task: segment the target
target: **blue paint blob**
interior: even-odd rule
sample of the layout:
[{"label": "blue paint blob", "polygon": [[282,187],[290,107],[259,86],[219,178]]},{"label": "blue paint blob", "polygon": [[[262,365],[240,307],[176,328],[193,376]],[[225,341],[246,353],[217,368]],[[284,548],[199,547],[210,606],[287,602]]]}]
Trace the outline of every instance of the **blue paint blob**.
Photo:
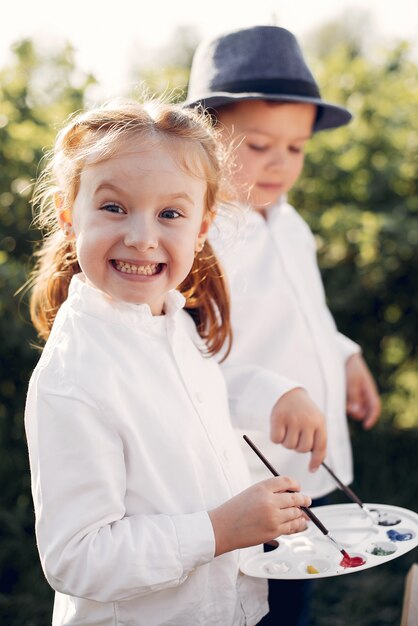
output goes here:
[{"label": "blue paint blob", "polygon": [[414,537],[413,533],[409,532],[401,533],[393,529],[387,531],[387,535],[391,541],[405,541],[410,540]]}]

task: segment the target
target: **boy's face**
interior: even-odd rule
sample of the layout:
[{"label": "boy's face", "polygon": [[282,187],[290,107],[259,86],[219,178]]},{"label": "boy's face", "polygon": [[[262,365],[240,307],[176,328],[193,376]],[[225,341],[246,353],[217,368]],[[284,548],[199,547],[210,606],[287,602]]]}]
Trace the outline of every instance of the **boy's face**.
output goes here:
[{"label": "boy's face", "polygon": [[218,114],[219,125],[226,139],[233,139],[237,164],[235,176],[240,200],[250,204],[252,208],[261,212],[290,190],[298,178],[302,170],[304,161],[304,145],[311,136],[316,114],[316,106],[303,103],[273,103],[260,100],[249,100],[222,107]]}]

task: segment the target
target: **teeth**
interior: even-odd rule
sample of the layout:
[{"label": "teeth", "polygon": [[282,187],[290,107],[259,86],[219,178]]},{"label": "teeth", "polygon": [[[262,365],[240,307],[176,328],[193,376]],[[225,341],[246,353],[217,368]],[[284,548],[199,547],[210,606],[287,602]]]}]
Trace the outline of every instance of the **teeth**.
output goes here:
[{"label": "teeth", "polygon": [[114,262],[116,269],[124,273],[146,275],[152,275],[156,274],[160,264],[156,263],[145,265],[137,265],[125,262],[115,260]]}]

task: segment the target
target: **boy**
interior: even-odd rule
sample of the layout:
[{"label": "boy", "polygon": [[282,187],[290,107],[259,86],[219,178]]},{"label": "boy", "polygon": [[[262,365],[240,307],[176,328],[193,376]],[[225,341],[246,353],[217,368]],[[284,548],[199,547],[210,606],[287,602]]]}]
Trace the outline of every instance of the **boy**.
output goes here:
[{"label": "boy", "polygon": [[[346,413],[370,429],[380,414],[380,399],[373,379],[362,357],[359,346],[338,332],[327,305],[317,262],[314,238],[308,226],[285,198],[303,169],[303,147],[315,131],[339,127],[349,122],[352,116],[346,109],[323,101],[316,82],[307,66],[295,37],[287,30],[273,26],[258,26],[227,33],[200,45],[194,55],[186,106],[203,106],[213,114],[226,141],[233,141],[236,157],[235,179],[242,204],[250,209],[245,224],[237,231],[238,240],[232,245],[226,240],[224,227],[215,228],[211,238],[229,280],[234,341],[232,350],[222,366],[227,380],[232,416],[238,429],[244,429],[279,472],[296,475],[306,493],[317,499],[313,504],[323,503],[321,499],[335,489],[335,483],[323,468],[317,471],[326,453],[327,462],[346,485],[352,481],[352,461]],[[307,624],[307,615],[297,609],[307,608],[306,586],[270,580],[277,585],[278,592],[269,587],[270,614],[261,623]],[[242,444],[254,481],[267,477],[267,470],[250,449]],[[311,451],[310,465],[306,454],[294,454]],[[283,613],[284,606],[290,607],[289,616]]]}]

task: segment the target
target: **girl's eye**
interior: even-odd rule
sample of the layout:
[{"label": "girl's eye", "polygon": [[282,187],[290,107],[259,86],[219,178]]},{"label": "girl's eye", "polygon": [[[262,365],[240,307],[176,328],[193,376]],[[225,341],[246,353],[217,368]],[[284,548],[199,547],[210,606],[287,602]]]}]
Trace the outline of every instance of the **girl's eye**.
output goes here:
[{"label": "girl's eye", "polygon": [[290,146],[289,149],[289,151],[295,154],[299,154],[303,152],[303,148],[295,146]]},{"label": "girl's eye", "polygon": [[115,213],[122,214],[126,212],[118,205],[114,203],[109,203],[102,206],[101,209],[111,213]]},{"label": "girl's eye", "polygon": [[161,218],[168,219],[176,219],[182,216],[181,215],[176,209],[167,208],[162,211],[161,210],[160,216]]}]

